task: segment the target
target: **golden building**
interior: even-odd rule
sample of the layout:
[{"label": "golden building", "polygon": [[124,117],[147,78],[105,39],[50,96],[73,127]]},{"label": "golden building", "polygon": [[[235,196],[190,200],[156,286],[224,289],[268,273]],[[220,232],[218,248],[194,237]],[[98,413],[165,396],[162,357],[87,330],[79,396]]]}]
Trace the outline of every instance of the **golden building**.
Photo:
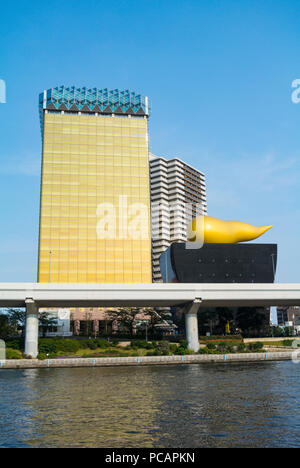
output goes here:
[{"label": "golden building", "polygon": [[58,87],[40,94],[40,110],[43,144],[38,273],[38,282],[66,282],[151,283],[151,262],[150,203],[148,149],[148,128],[149,106],[147,98],[129,91]]}]

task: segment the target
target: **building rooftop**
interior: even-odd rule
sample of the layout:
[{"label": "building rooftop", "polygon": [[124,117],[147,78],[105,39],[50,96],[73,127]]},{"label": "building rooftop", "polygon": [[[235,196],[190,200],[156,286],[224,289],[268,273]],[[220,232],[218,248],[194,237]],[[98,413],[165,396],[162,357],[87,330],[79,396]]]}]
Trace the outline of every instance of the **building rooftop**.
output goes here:
[{"label": "building rooftop", "polygon": [[149,153],[149,162],[161,159],[167,162],[168,163],[175,161],[178,161],[184,165],[192,169],[197,172],[203,176],[205,176],[205,174],[188,163],[177,157],[176,157],[169,159],[165,157],[161,156],[158,156],[150,152]]},{"label": "building rooftop", "polygon": [[111,114],[140,115],[144,115],[149,116],[151,112],[151,107],[148,97],[129,90],[121,90],[117,89],[111,90],[107,88],[102,89],[94,88],[85,88],[87,87],[78,88],[74,86],[70,87],[61,86],[45,90],[39,96],[39,104],[41,127],[43,127],[43,122],[44,110],[92,113]]}]

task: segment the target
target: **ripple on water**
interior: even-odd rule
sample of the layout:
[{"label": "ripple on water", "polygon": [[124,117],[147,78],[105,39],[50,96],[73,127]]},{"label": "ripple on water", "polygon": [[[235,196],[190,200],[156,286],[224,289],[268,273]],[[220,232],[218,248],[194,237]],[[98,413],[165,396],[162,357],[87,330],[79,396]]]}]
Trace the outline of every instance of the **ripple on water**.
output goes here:
[{"label": "ripple on water", "polygon": [[300,367],[290,362],[266,363],[234,363],[138,367],[65,369],[4,370],[0,371],[0,447],[139,447],[300,447],[300,424],[299,385]]}]

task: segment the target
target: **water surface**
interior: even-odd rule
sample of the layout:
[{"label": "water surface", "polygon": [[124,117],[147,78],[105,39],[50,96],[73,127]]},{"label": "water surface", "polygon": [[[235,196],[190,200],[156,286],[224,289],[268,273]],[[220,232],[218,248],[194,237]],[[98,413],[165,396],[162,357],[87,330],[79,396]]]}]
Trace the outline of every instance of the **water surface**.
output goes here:
[{"label": "water surface", "polygon": [[0,447],[151,447],[181,448],[220,447],[300,447],[300,366],[289,362],[263,363],[232,363],[100,368],[58,369],[0,370]]}]

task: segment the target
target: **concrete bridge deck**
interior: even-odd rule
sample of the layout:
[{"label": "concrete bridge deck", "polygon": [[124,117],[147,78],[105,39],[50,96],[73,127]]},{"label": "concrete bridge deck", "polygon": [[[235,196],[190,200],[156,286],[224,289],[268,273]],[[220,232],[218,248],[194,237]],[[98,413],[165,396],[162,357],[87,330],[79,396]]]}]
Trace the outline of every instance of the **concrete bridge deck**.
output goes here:
[{"label": "concrete bridge deck", "polygon": [[199,350],[197,313],[200,307],[241,306],[253,306],[300,305],[300,284],[260,284],[256,283],[246,284],[241,283],[211,284],[156,283],[152,284],[133,284],[53,283],[0,283],[0,307],[26,307],[25,353],[33,357],[37,357],[38,349],[38,307],[110,307],[114,306],[143,307],[185,306],[186,334],[189,347],[195,351]]},{"label": "concrete bridge deck", "polygon": [[201,284],[187,283],[121,284],[113,284],[105,283],[101,284],[87,283],[0,283],[0,307],[25,307],[25,301],[29,298],[33,299],[38,307],[74,307],[137,306],[144,307],[174,306],[193,302],[197,300],[201,302],[201,307],[236,306],[257,306],[300,305],[300,284],[263,284],[253,283],[247,284],[237,283]]}]

